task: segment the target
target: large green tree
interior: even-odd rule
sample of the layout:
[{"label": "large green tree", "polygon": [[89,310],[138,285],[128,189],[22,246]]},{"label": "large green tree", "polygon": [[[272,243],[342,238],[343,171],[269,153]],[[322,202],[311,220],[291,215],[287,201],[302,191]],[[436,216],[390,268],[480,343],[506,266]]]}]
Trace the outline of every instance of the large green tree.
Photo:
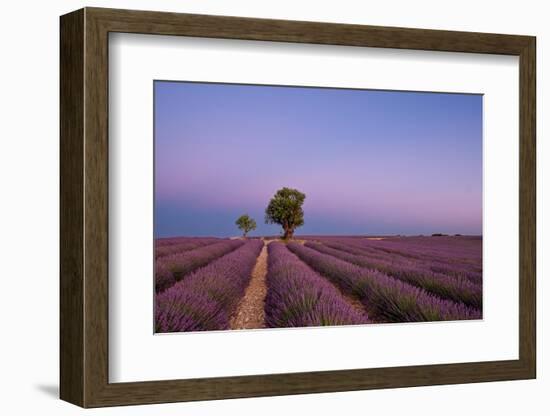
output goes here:
[{"label": "large green tree", "polygon": [[256,229],[256,224],[255,220],[250,217],[249,215],[245,214],[243,215],[242,215],[237,219],[235,223],[238,227],[239,229],[243,231],[243,237],[246,237],[248,233],[249,232],[255,229]]},{"label": "large green tree", "polygon": [[265,222],[277,224],[281,225],[284,231],[283,239],[288,239],[292,238],[296,228],[304,224],[304,213],[302,208],[306,195],[295,189],[284,187],[276,192],[270,201],[265,213]]}]

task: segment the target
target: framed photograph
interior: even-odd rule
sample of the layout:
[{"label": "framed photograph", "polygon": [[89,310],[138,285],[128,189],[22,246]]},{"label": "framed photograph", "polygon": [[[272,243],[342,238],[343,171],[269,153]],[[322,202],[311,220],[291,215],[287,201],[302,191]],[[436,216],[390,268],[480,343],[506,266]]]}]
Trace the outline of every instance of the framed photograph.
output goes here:
[{"label": "framed photograph", "polygon": [[535,173],[535,37],[91,8],[61,16],[61,211],[60,398],[83,407],[92,407],[526,379],[536,378]]}]

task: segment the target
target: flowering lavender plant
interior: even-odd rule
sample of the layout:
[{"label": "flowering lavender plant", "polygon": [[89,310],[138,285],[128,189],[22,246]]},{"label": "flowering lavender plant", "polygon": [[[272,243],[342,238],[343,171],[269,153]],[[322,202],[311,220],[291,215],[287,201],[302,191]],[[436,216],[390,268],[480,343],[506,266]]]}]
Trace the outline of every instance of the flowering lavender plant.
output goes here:
[{"label": "flowering lavender plant", "polygon": [[331,280],[346,292],[355,294],[363,303],[367,309],[375,312],[377,317],[393,322],[408,322],[450,320],[481,319],[481,311],[453,301],[442,299],[429,293],[422,289],[393,278],[377,270],[361,267],[301,245],[296,243],[291,243],[287,246],[299,257],[317,271]]},{"label": "flowering lavender plant", "polygon": [[482,304],[482,287],[465,278],[453,277],[439,273],[437,273],[418,265],[413,261],[395,258],[391,261],[380,259],[373,259],[366,255],[360,255],[346,252],[344,247],[341,249],[337,249],[318,243],[309,242],[305,245],[318,251],[357,265],[363,267],[375,269],[385,273],[393,277],[422,288],[441,297],[464,303],[467,305],[480,309]]},{"label": "flowering lavender plant", "polygon": [[220,239],[212,238],[192,238],[184,239],[182,238],[181,240],[172,244],[156,245],[155,250],[155,259],[169,255],[178,253],[194,249],[200,247],[215,243],[220,241]]},{"label": "flowering lavender plant", "polygon": [[241,242],[239,248],[199,269],[187,276],[162,293],[156,295],[155,304],[155,326],[156,332],[170,332],[220,330],[229,328],[229,320],[250,281],[251,273],[259,253],[263,246],[263,242],[258,240],[252,240],[245,243]]},{"label": "flowering lavender plant", "polygon": [[267,284],[268,290],[265,302],[265,318],[267,327],[299,327],[314,326],[360,324],[369,322],[368,317],[365,311],[358,311],[353,308],[336,288],[301,261],[282,244],[274,241],[268,247],[268,265]]},{"label": "flowering lavender plant", "polygon": [[212,261],[236,249],[245,243],[240,240],[222,240],[217,243],[201,247],[192,250],[174,254],[157,259],[155,266],[155,287],[157,293],[167,289],[189,273],[201,267],[205,266]]}]

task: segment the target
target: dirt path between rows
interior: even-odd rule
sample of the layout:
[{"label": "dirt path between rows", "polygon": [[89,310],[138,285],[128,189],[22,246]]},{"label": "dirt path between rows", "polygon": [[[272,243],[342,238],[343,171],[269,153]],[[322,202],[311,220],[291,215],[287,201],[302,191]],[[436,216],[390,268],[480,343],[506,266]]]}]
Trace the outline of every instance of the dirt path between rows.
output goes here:
[{"label": "dirt path between rows", "polygon": [[339,289],[336,285],[334,285],[336,289],[340,292],[343,298],[360,314],[364,316],[365,315],[369,315],[365,307],[361,301],[356,297],[352,295],[346,294],[340,290]]},{"label": "dirt path between rows", "polygon": [[250,283],[233,316],[230,321],[230,329],[252,329],[265,328],[264,309],[264,303],[267,291],[266,283],[267,267],[267,244],[265,244],[258,257],[255,265],[253,269]]}]

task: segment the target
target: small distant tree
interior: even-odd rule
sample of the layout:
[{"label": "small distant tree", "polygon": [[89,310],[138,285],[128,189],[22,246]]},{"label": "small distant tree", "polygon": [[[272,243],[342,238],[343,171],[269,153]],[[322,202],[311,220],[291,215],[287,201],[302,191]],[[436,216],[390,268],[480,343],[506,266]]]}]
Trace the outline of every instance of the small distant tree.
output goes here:
[{"label": "small distant tree", "polygon": [[265,211],[265,223],[278,224],[282,226],[284,232],[283,237],[285,240],[293,237],[295,229],[304,224],[304,213],[302,207],[306,196],[298,190],[284,187],[276,192]]},{"label": "small distant tree", "polygon": [[255,220],[250,217],[249,215],[245,214],[243,215],[242,215],[237,219],[235,223],[238,227],[239,229],[243,231],[243,237],[246,237],[248,233],[249,232],[255,229],[257,225],[256,224]]}]

